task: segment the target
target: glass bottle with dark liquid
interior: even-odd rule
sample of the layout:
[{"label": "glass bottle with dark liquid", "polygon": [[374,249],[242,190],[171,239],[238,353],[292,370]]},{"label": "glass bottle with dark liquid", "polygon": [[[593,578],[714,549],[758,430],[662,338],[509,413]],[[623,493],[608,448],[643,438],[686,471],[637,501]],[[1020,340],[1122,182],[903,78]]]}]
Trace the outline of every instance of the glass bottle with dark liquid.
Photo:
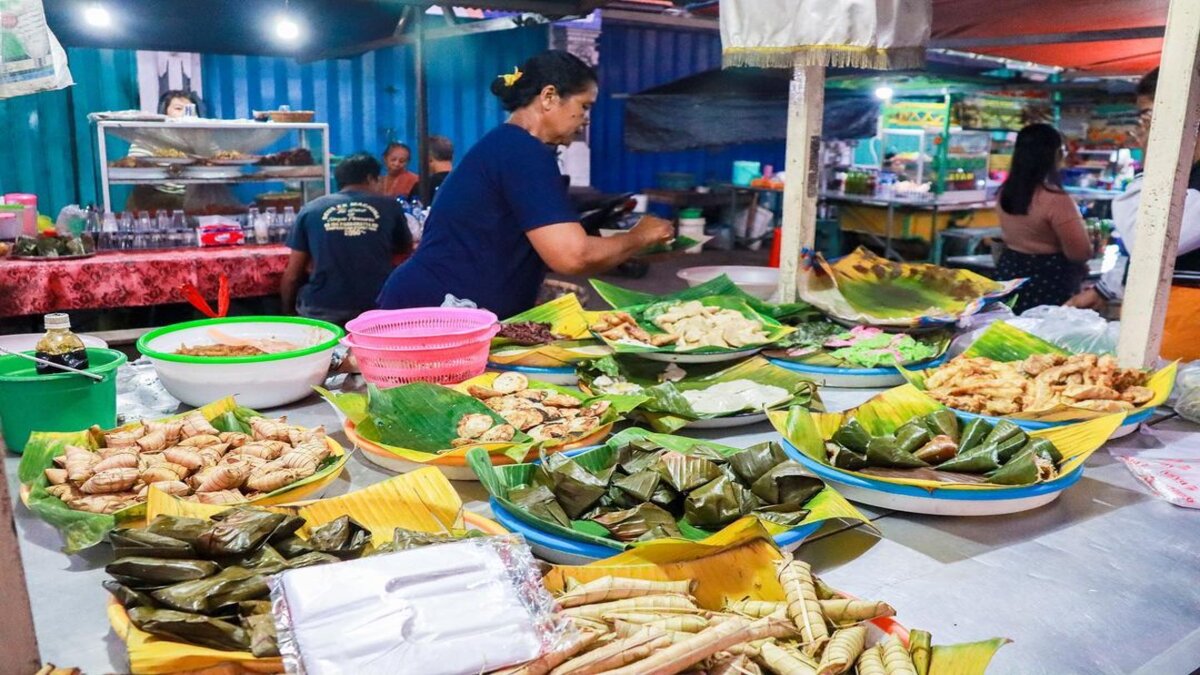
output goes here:
[{"label": "glass bottle with dark liquid", "polygon": [[[35,355],[39,358],[55,363],[82,370],[88,368],[88,358],[85,346],[81,339],[70,331],[70,317],[64,313],[53,313],[45,316],[46,333],[36,344]],[[37,363],[36,369],[38,373],[43,375],[60,374],[64,371]]]}]

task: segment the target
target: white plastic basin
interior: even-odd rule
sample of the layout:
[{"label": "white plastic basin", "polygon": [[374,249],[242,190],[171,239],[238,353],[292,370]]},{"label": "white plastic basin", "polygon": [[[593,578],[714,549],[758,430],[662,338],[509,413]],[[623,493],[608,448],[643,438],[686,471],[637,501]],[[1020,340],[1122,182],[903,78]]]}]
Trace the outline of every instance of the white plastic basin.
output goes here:
[{"label": "white plastic basin", "polygon": [[779,268],[754,266],[702,266],[682,269],[676,275],[692,288],[723,274],[728,276],[734,284],[749,294],[763,300],[769,300],[775,292],[778,284]]}]

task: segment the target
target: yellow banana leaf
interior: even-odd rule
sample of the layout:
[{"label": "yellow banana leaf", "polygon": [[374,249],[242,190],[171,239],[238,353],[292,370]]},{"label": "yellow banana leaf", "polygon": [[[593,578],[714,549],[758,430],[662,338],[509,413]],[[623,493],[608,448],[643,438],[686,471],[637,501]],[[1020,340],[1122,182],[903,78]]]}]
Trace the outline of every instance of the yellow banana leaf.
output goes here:
[{"label": "yellow banana leaf", "polygon": [[[129,527],[143,524],[146,507],[143,502],[109,515],[74,510],[45,490],[48,484],[43,471],[52,466],[54,458],[65,451],[65,445],[75,445],[94,450],[99,448],[102,436],[90,430],[75,432],[36,432],[30,436],[19,465],[19,477],[23,487],[23,500],[32,511],[62,532],[65,541],[64,552],[72,553],[99,543],[109,531],[118,525]],[[326,438],[332,456],[312,476],[252,500],[254,505],[268,505],[300,499],[323,490],[339,476],[348,458],[339,443]],[[233,397],[227,397],[196,409],[221,430],[249,430],[241,420],[258,413],[238,405]],[[131,422],[116,430],[130,429],[141,422]],[[179,418],[188,412],[164,418],[160,421]]]},{"label": "yellow banana leaf", "polygon": [[578,361],[601,357],[612,351],[591,336],[589,329],[595,313],[588,313],[583,308],[575,294],[571,293],[506,319],[504,323],[527,322],[550,323],[550,330],[557,335],[565,336],[563,340],[544,345],[524,346],[515,344],[504,338],[496,338],[492,340],[491,362],[503,365],[517,365],[535,367],[559,367],[568,366]]},{"label": "yellow banana leaf", "polygon": [[[1002,362],[1020,361],[1037,354],[1070,354],[1066,351],[1002,320],[991,324],[961,356],[972,358],[980,357]],[[1064,405],[1059,405],[1050,409],[1006,415],[1005,418],[1047,422],[1069,422],[1100,418],[1112,413]],[[1176,378],[1178,362],[1174,362],[1152,374],[1145,386],[1154,392],[1154,397],[1147,403],[1123,414],[1131,415],[1163,405],[1170,396]],[[906,380],[919,390],[924,391],[926,378],[937,370],[909,371],[900,366],[899,370]]]},{"label": "yellow banana leaf", "polygon": [[[337,497],[291,504],[271,509],[296,513],[306,519],[306,526],[298,533],[303,538],[313,528],[344,515],[349,516],[370,530],[376,546],[391,541],[393,531],[396,527],[436,533],[465,529],[461,501],[450,482],[436,468],[425,468],[388,479],[372,486]],[[108,614],[113,630],[126,644],[133,673],[156,674],[212,667],[222,663],[235,663],[255,672],[284,672],[280,658],[258,658],[247,652],[224,651],[157,638],[134,627],[120,603],[109,602]],[[189,502],[153,489],[147,505],[148,519],[160,515],[206,518],[230,507]],[[488,529],[495,532],[497,528],[492,524]]]},{"label": "yellow banana leaf", "polygon": [[998,282],[968,271],[920,263],[897,263],[876,255],[863,247],[831,264],[819,254],[808,254],[798,274],[798,291],[800,298],[822,310],[825,314],[840,321],[861,324],[907,328],[928,327],[953,323],[962,317],[976,313],[988,302],[1010,293],[1024,281]]},{"label": "yellow banana leaf", "polygon": [[[871,480],[930,489],[959,490],[1011,489],[1012,486],[985,484],[951,483],[923,479],[877,476],[842,469],[828,465],[824,444],[845,421],[852,417],[856,418],[871,435],[889,434],[906,422],[944,407],[923,394],[911,385],[906,384],[883,392],[857,408],[839,413],[814,413],[799,407],[771,413],[769,417],[776,430],[800,451],[834,471]],[[1032,437],[1050,440],[1064,457],[1058,468],[1060,475],[1065,475],[1083,464],[1092,453],[1103,445],[1124,420],[1125,413],[1112,413],[1092,420],[1026,432]]]},{"label": "yellow banana leaf", "polygon": [[[545,586],[554,594],[564,592],[567,578],[583,583],[607,576],[628,577],[655,581],[696,580],[695,596],[698,605],[706,609],[721,610],[729,601],[744,600],[783,601],[786,597],[776,577],[775,563],[783,557],[761,528],[746,527],[736,530],[733,525],[723,533],[730,535],[720,547],[698,542],[672,546],[665,542],[638,547],[615,557],[581,566],[555,565],[544,577]],[[930,675],[983,675],[995,651],[1010,641],[1004,637],[987,641],[954,645],[937,645],[933,647]],[[907,632],[897,626],[898,637]]]}]

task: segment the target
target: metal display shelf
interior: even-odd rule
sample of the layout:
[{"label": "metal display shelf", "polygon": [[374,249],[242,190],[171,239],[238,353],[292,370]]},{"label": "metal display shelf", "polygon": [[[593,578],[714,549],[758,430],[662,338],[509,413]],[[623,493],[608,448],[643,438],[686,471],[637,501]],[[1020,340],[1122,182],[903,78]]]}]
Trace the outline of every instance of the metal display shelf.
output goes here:
[{"label": "metal display shelf", "polygon": [[[104,211],[114,211],[110,187],[117,185],[152,185],[169,184],[198,185],[299,182],[303,203],[318,195],[313,189],[313,183],[323,183],[323,195],[331,191],[331,179],[328,123],[284,123],[243,120],[171,119],[164,121],[137,121],[99,118],[95,121],[101,189]],[[317,161],[320,175],[295,177],[248,174],[229,178],[200,178],[177,176],[155,179],[138,178],[128,179],[113,179],[110,175],[109,156],[109,134],[146,147],[175,149],[195,155],[208,156],[220,150],[235,150],[249,154],[256,152],[291,134],[298,139],[293,147],[308,149]],[[314,146],[309,137],[313,132],[320,137],[319,146]]]}]

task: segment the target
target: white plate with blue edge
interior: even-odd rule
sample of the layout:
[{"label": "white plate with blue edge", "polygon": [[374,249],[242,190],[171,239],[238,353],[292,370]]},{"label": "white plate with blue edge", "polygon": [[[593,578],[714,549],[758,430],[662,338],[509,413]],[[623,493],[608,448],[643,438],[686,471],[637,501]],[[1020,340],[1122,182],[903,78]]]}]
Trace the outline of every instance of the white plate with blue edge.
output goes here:
[{"label": "white plate with blue edge", "polygon": [[[583,565],[612,557],[623,552],[624,550],[576,540],[537,528],[518,518],[506,509],[495,498],[490,498],[489,502],[494,519],[511,532],[520,534],[525,538],[535,556],[552,563],[566,565]],[[818,522],[800,526],[774,536],[774,543],[783,551],[792,551],[801,545],[805,539],[817,531],[823,523]]]},{"label": "white plate with blue edge", "polygon": [[[904,384],[906,380],[896,367],[861,368],[847,368],[806,364],[775,358],[768,358],[772,364],[806,376],[821,386],[844,388],[886,388]],[[912,372],[939,366],[947,360],[947,353],[931,360],[910,365],[904,367]]]},{"label": "white plate with blue edge", "polygon": [[955,488],[931,489],[876,480],[866,476],[837,469],[812,458],[797,448],[785,438],[782,445],[786,454],[832,486],[847,499],[853,502],[911,513],[946,516],[988,516],[1015,513],[1035,509],[1054,501],[1065,490],[1079,481],[1083,473],[1082,466],[1052,480],[1027,486],[968,489]]},{"label": "white plate with blue edge", "polygon": [[522,373],[531,379],[560,386],[574,386],[579,382],[575,368],[570,366],[558,367],[541,367],[499,364],[488,361],[487,370]]},{"label": "white plate with blue edge", "polygon": [[[1046,421],[1004,417],[995,417],[971,413],[955,409],[952,409],[956,416],[968,422],[977,419],[982,419],[994,424],[1001,420],[1006,420],[1027,431],[1033,431],[1079,423],[1079,420],[1067,421]],[[1153,415],[1155,408],[1142,409],[1128,414],[1120,427],[1110,435],[1109,439],[1117,439],[1133,433],[1141,423],[1146,421]]]},{"label": "white plate with blue edge", "polygon": [[699,364],[710,363],[718,363],[745,359],[761,351],[765,346],[760,346],[752,348],[726,352],[701,354],[686,352],[652,351],[623,353],[622,355],[635,356],[651,360],[663,362]]}]

